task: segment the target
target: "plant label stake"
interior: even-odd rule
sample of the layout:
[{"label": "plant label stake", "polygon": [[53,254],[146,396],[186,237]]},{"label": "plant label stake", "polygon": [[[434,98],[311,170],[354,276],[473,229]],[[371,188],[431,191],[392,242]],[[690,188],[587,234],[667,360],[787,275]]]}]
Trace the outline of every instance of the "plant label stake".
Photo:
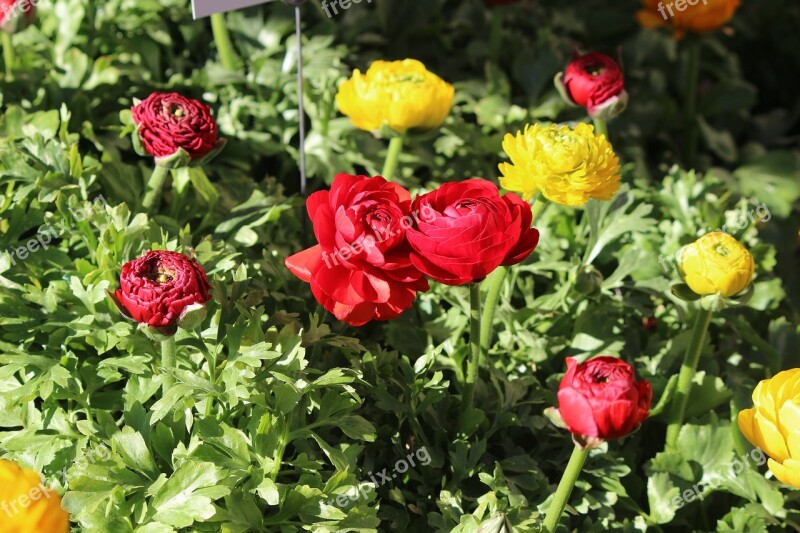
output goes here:
[{"label": "plant label stake", "polygon": [[[304,81],[302,57],[302,35],[300,6],[305,0],[282,0],[287,4],[295,7],[295,12],[297,51],[297,71],[298,105],[299,149],[300,189],[301,196],[305,197],[307,188],[305,146],[306,136],[304,117],[304,104],[303,100],[304,88]],[[193,16],[195,20],[219,13],[227,12],[272,2],[276,0],[227,0],[223,3],[219,0],[192,0]]]}]

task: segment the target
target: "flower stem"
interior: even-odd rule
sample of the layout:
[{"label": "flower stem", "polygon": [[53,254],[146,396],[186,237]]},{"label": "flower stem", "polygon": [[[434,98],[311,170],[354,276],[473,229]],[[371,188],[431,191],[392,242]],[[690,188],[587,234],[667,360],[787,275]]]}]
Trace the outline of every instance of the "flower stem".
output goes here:
[{"label": "flower stem", "polygon": [[149,212],[157,208],[159,200],[164,183],[169,172],[168,168],[157,164],[147,184],[145,196],[142,202],[142,206],[144,210]]},{"label": "flower stem", "polygon": [[[169,337],[168,339],[161,342],[161,365],[163,369],[176,369],[176,346],[174,337]],[[162,379],[162,394],[166,395],[167,391],[171,388],[174,382],[173,377],[166,372],[163,372]]]},{"label": "flower stem", "polygon": [[685,151],[687,168],[693,168],[696,163],[697,151],[697,133],[696,116],[697,88],[699,80],[700,64],[700,54],[701,50],[699,41],[694,40],[688,43],[688,75],[685,98],[686,121],[685,126],[686,130],[685,135],[686,142]]},{"label": "flower stem", "polygon": [[493,7],[491,11],[490,46],[490,62],[498,66],[503,35],[502,32],[505,10],[501,7]]},{"label": "flower stem", "polygon": [[598,118],[594,118],[595,133],[599,135],[600,134],[604,135],[608,140],[608,127],[606,121]]},{"label": "flower stem", "polygon": [[675,449],[679,432],[683,422],[692,384],[697,368],[709,325],[713,315],[713,310],[700,309],[695,322],[690,342],[680,371],[675,394],[672,403],[672,411],[666,437],[666,448]]},{"label": "flower stem", "polygon": [[[491,343],[493,330],[493,321],[501,290],[505,279],[509,271],[508,267],[501,266],[496,269],[485,279],[483,283],[486,287],[486,297],[484,311],[482,318],[480,337],[482,350],[482,356],[489,348]],[[538,195],[532,207],[532,225],[547,205],[547,201]]]},{"label": "flower stem", "polygon": [[386,160],[381,174],[387,181],[391,181],[392,177],[396,170],[405,139],[405,133],[392,138],[389,145]]},{"label": "flower stem", "polygon": [[224,67],[229,70],[236,70],[238,66],[238,62],[234,50],[233,46],[223,13],[214,13],[211,17],[212,30],[221,61]]},{"label": "flower stem", "polygon": [[468,357],[468,362],[464,388],[462,410],[466,410],[473,407],[475,385],[477,378],[482,351],[480,342],[481,326],[481,301],[480,284],[474,283],[469,286],[470,292],[470,353]]},{"label": "flower stem", "polygon": [[589,448],[583,448],[576,444],[571,455],[570,459],[557,488],[554,498],[549,507],[544,522],[544,530],[550,533],[554,532],[566,506],[589,452]]},{"label": "flower stem", "polygon": [[13,69],[15,61],[15,52],[11,34],[6,32],[0,32],[2,35],[2,42],[5,66],[6,80],[11,81],[14,79],[13,74]]}]

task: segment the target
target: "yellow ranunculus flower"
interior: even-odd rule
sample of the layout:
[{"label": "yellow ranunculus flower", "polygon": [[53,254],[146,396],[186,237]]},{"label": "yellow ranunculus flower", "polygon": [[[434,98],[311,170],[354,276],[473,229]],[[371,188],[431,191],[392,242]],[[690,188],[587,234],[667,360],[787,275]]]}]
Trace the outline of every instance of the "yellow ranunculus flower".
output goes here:
[{"label": "yellow ranunculus flower", "polygon": [[738,416],[738,424],[745,437],[756,446],[760,448],[769,456],[768,467],[779,480],[790,485],[800,488],[800,368],[780,372],[770,379],[760,381],[753,393],[754,407],[740,412]]},{"label": "yellow ranunculus flower", "polygon": [[[650,28],[660,26],[670,27],[674,30],[676,38],[682,38],[686,32],[704,33],[715,31],[730,20],[739,6],[741,0],[641,0],[645,7],[636,14],[637,22],[644,28]],[[684,6],[683,10],[677,9],[680,5]]]},{"label": "yellow ranunculus flower", "polygon": [[357,68],[352,77],[341,85],[336,96],[336,101],[342,113],[350,117],[356,127],[369,131],[379,130],[385,125],[402,134],[411,128],[436,128],[442,125],[451,110],[454,97],[454,87],[427,70],[421,62],[411,59],[400,61],[374,61],[364,75]]},{"label": "yellow ranunculus flower", "polygon": [[678,265],[679,271],[686,284],[697,294],[704,296],[718,293],[725,297],[735,296],[747,288],[751,282],[755,271],[755,264],[752,254],[732,236],[721,232],[713,232],[705,235],[693,243],[682,248],[678,257]]},{"label": "yellow ranunculus flower", "polygon": [[499,183],[506,189],[520,193],[527,201],[540,191],[544,197],[553,202],[570,206],[584,205],[590,198],[610,200],[620,187],[620,167],[618,158],[604,134],[596,135],[592,125],[581,123],[574,127],[553,125],[545,126],[538,124],[526,126],[523,132],[505,135],[502,146],[512,163],[501,163],[498,168],[503,175]]},{"label": "yellow ranunculus flower", "polygon": [[45,487],[40,477],[36,472],[22,468],[15,463],[7,460],[0,459],[0,533],[69,533],[69,520],[67,512],[61,508],[61,500],[59,496]]}]

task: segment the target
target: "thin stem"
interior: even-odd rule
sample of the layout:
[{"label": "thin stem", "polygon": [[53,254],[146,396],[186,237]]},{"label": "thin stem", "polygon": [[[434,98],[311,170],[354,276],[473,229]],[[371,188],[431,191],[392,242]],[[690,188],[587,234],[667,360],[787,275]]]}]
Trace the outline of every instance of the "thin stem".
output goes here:
[{"label": "thin stem", "polygon": [[225,17],[223,13],[214,13],[211,17],[212,30],[221,61],[224,67],[229,70],[236,70],[238,66],[237,59],[226,23]]},{"label": "thin stem", "polygon": [[389,145],[386,160],[381,174],[387,181],[391,181],[398,165],[399,157],[402,151],[405,138],[405,133],[392,138]]},{"label": "thin stem", "polygon": [[685,122],[686,134],[685,133],[686,144],[685,151],[687,168],[693,168],[696,163],[698,135],[696,120],[697,88],[699,80],[701,47],[699,41],[693,40],[688,43],[688,76],[685,96],[686,124]]},{"label": "thin stem", "polygon": [[[161,342],[161,365],[163,369],[176,369],[176,344],[173,336],[168,338],[168,339]],[[164,371],[162,375],[162,394],[166,395],[167,391],[171,388],[174,382],[173,377]]]},{"label": "thin stem", "polygon": [[696,318],[690,342],[686,352],[679,376],[675,394],[672,403],[672,411],[666,437],[666,448],[675,449],[679,432],[683,422],[692,384],[697,368],[709,325],[713,315],[713,310],[700,309]]},{"label": "thin stem", "polygon": [[152,174],[147,184],[145,196],[142,202],[143,209],[148,212],[156,210],[166,178],[169,172],[168,168],[160,165],[156,165]]},{"label": "thin stem", "polygon": [[[484,311],[482,318],[480,338],[481,339],[482,355],[488,351],[492,340],[493,326],[494,317],[504,281],[509,271],[508,267],[501,266],[496,269],[485,279],[483,283],[486,287],[486,297]],[[532,225],[546,206],[548,202],[539,195],[536,199],[532,207]]]},{"label": "thin stem", "polygon": [[6,80],[10,81],[14,79],[13,73],[13,69],[15,61],[15,52],[11,34],[6,32],[0,32],[2,35],[2,42],[5,66]]},{"label": "thin stem", "polygon": [[[297,44],[297,75],[298,97],[299,150],[300,174],[301,178],[300,187],[301,196],[305,197],[307,188],[306,163],[306,150],[305,148],[306,140],[304,102],[304,81],[303,64],[301,14],[300,7],[298,4],[295,8],[296,36]],[[306,217],[302,217],[303,223],[306,224]]]},{"label": "thin stem", "polygon": [[469,286],[470,294],[470,353],[468,358],[468,362],[464,388],[462,409],[466,410],[473,407],[475,386],[479,369],[479,364],[481,360],[481,347],[480,343],[481,325],[481,301],[480,284],[474,283]]},{"label": "thin stem", "polygon": [[555,531],[584,464],[589,452],[589,448],[582,448],[576,444],[567,466],[557,488],[554,498],[549,507],[544,522],[544,530],[551,533]]},{"label": "thin stem", "polygon": [[595,133],[599,135],[602,134],[608,139],[608,127],[606,121],[598,118],[594,118]]},{"label": "thin stem", "polygon": [[502,32],[504,16],[504,9],[498,6],[491,9],[490,45],[490,60],[493,64],[498,65],[502,43]]}]

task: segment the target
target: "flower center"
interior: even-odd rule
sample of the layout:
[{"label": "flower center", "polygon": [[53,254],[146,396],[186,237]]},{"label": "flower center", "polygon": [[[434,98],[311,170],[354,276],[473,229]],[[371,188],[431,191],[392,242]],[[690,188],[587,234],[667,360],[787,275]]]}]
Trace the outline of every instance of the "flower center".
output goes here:
[{"label": "flower center", "polygon": [[406,82],[413,83],[422,83],[426,80],[422,75],[418,74],[400,74],[402,75],[395,76],[393,81],[397,83],[402,83]]},{"label": "flower center", "polygon": [[596,64],[589,64],[584,67],[585,72],[586,72],[592,76],[597,76],[603,73],[605,69],[602,65]]},{"label": "flower center", "polygon": [[160,265],[155,262],[151,262],[148,266],[148,270],[144,273],[144,277],[160,285],[166,284],[172,282],[175,278],[175,272]]},{"label": "flower center", "polygon": [[724,257],[728,256],[732,254],[732,250],[725,244],[720,244],[715,247],[715,249],[716,253]]}]

